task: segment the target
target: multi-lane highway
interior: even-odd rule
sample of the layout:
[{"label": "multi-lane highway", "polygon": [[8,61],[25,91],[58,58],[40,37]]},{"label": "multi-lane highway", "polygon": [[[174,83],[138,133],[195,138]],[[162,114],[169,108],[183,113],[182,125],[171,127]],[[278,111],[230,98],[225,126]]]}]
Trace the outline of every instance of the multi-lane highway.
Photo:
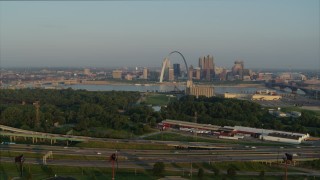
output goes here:
[{"label": "multi-lane highway", "polygon": [[[39,159],[30,157],[29,159],[27,154],[37,154],[43,155],[49,151],[53,151],[53,157],[60,155],[69,155],[75,157],[72,159],[65,159],[62,157],[55,158],[47,161],[48,164],[78,166],[89,166],[104,167],[111,166],[108,159],[111,154],[117,152],[119,159],[119,163],[122,167],[135,168],[151,168],[153,163],[160,161],[165,162],[185,163],[196,162],[206,162],[229,161],[263,161],[267,162],[276,161],[281,161],[285,153],[290,153],[294,155],[294,159],[297,161],[316,159],[320,159],[320,147],[300,147],[296,148],[262,147],[249,148],[236,146],[232,149],[228,146],[225,150],[221,149],[217,150],[139,150],[111,149],[89,148],[66,147],[56,146],[21,145],[15,144],[17,145],[0,145],[1,153],[10,152],[25,153],[26,162],[39,164],[43,163]],[[1,161],[13,162],[13,158],[1,156]]]},{"label": "multi-lane highway", "polygon": [[[83,141],[102,141],[112,143],[116,146],[117,143],[135,143],[136,145],[143,144],[161,144],[165,146],[195,147],[205,147],[206,150],[177,149],[161,150],[143,150],[121,149],[109,148],[111,149],[99,148],[67,147],[59,146],[37,145],[15,144],[0,144],[0,162],[14,162],[14,157],[19,154],[24,154],[27,163],[32,164],[42,164],[42,157],[49,151],[53,151],[53,159],[47,159],[46,163],[49,165],[70,166],[93,167],[112,167],[109,158],[112,153],[117,153],[118,157],[118,164],[120,168],[151,169],[154,163],[159,161],[169,163],[192,163],[238,161],[254,161],[270,163],[273,162],[281,162],[285,152],[294,155],[295,162],[303,161],[307,160],[320,159],[320,146],[291,146],[285,147],[255,146],[255,147],[236,144],[198,143],[192,143],[173,141],[132,140],[124,140],[101,138],[96,138],[65,135],[59,135],[43,133],[36,133],[42,137],[51,137],[76,138]],[[35,133],[29,131],[17,132],[17,129],[9,129],[4,126],[0,127],[8,133],[27,135],[35,135]],[[307,173],[320,177],[320,171],[311,171]]]}]

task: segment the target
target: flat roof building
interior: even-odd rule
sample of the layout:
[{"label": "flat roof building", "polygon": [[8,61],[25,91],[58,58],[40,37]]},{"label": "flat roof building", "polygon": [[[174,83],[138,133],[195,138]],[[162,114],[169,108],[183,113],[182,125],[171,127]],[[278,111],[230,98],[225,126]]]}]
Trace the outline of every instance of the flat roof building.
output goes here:
[{"label": "flat roof building", "polygon": [[122,79],[122,70],[113,70],[112,73],[113,79]]}]

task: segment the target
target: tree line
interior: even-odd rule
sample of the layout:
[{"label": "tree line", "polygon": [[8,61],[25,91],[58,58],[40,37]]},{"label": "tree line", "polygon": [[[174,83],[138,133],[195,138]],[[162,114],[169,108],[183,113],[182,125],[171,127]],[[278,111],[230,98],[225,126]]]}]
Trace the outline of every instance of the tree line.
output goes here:
[{"label": "tree line", "polygon": [[[61,133],[65,133],[72,129],[80,135],[86,135],[100,137],[113,137],[110,133],[125,132],[129,132],[135,134],[141,134],[150,130],[150,125],[156,123],[155,117],[160,116],[153,113],[152,107],[137,105],[136,103],[140,97],[140,92],[116,91],[99,91],[95,92],[83,90],[74,90],[70,89],[58,90],[32,89],[24,89],[14,90],[2,89],[0,92],[0,124],[25,129],[46,132]],[[39,112],[40,127],[36,127],[36,107],[32,104],[38,100],[40,105]],[[109,128],[111,131],[104,131]]]},{"label": "tree line", "polygon": [[309,133],[315,136],[320,136],[320,120],[319,115],[311,111],[306,110],[302,110],[302,115],[298,118],[294,118],[290,117],[286,118],[279,118],[269,114],[268,108],[262,106],[257,103],[243,100],[231,99],[227,99],[219,97],[212,97],[208,98],[203,96],[197,98],[194,96],[184,96],[178,100],[170,102],[167,106],[167,108],[162,108],[162,117],[169,119],[175,119],[206,124],[211,124],[225,126],[227,125],[232,126],[236,125],[260,128],[281,130],[294,132]]},{"label": "tree line", "polygon": [[[268,109],[256,103],[248,101],[215,97],[208,98],[201,96],[197,98],[194,96],[184,96],[179,99],[170,101],[167,105],[162,107],[160,112],[156,112],[149,106],[143,103],[139,104],[137,103],[141,96],[140,92],[116,91],[92,91],[67,89],[61,90],[29,89],[22,89],[16,90],[0,89],[0,124],[30,130],[64,134],[73,129],[74,135],[82,135],[98,137],[114,137],[125,138],[135,135],[143,134],[151,131],[151,127],[155,127],[157,123],[165,119],[173,119],[177,120],[224,126],[228,125],[230,126],[239,125],[260,128],[282,130],[296,132],[309,133],[316,136],[320,136],[320,116],[310,111],[303,110],[300,118],[278,118],[273,116],[268,113]],[[39,112],[39,118],[40,126],[36,126],[36,107],[32,104],[38,100],[40,105]]]}]

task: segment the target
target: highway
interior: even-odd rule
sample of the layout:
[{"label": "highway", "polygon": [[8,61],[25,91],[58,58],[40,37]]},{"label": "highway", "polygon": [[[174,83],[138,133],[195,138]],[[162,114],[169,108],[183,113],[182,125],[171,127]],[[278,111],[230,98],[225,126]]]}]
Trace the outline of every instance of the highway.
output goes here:
[{"label": "highway", "polygon": [[[57,155],[67,155],[80,157],[83,160],[73,159],[68,160],[60,158],[55,158],[52,160],[47,160],[48,164],[60,165],[79,166],[108,167],[108,159],[111,154],[117,152],[119,159],[119,163],[122,167],[141,168],[151,168],[152,164],[159,161],[174,163],[206,162],[241,161],[263,161],[267,162],[281,160],[285,153],[295,154],[294,159],[298,161],[316,159],[320,159],[320,147],[313,147],[287,148],[281,149],[278,147],[256,147],[255,149],[249,148],[238,149],[238,146],[230,151],[229,149],[223,150],[129,150],[89,148],[85,148],[53,146],[25,145],[20,145],[17,144],[13,145],[0,145],[1,152],[5,152],[30,153],[40,154],[43,155],[49,151],[53,151],[53,158]],[[28,155],[24,155],[27,163],[36,163],[41,164],[42,162],[38,159],[32,158],[28,158]],[[10,158],[1,156],[1,161],[13,162],[13,157]]]},{"label": "highway", "polygon": [[[18,133],[22,135],[33,135],[45,137],[59,137],[89,141],[101,141],[114,143],[116,148],[116,143],[139,143],[162,144],[170,146],[191,146],[195,147],[199,146],[213,148],[208,150],[175,149],[165,150],[145,150],[123,149],[118,149],[70,147],[43,145],[9,144],[0,144],[0,162],[14,162],[14,155],[9,154],[24,154],[26,160],[25,164],[43,164],[42,157],[49,151],[53,151],[53,159],[47,158],[47,165],[89,167],[111,167],[111,163],[109,160],[110,155],[116,152],[118,156],[118,164],[119,168],[141,169],[152,169],[154,162],[177,163],[201,163],[205,162],[209,163],[216,162],[241,161],[246,161],[272,163],[281,162],[285,152],[293,155],[296,162],[309,160],[320,159],[320,146],[290,146],[286,147],[258,146],[253,147],[236,144],[227,144],[192,142],[164,141],[142,140],[135,140],[98,138],[42,133],[38,133],[1,126],[0,129],[8,131],[14,131],[13,135]],[[313,171],[308,173],[316,176],[320,176],[320,171]],[[180,168],[172,170],[180,171],[184,170]]]}]

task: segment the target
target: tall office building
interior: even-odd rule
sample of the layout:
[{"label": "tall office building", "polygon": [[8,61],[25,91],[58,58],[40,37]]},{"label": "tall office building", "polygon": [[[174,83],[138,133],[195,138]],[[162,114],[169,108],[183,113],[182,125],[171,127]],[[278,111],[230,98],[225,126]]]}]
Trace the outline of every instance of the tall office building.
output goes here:
[{"label": "tall office building", "polygon": [[188,80],[191,80],[192,82],[193,76],[193,72],[194,70],[192,65],[191,65],[188,70]]},{"label": "tall office building", "polygon": [[204,80],[210,81],[215,75],[214,59],[213,56],[207,55],[208,56],[200,57],[199,60],[199,66],[201,69],[201,79],[206,79]]},{"label": "tall office building", "polygon": [[174,69],[173,68],[169,68],[169,81],[174,81]]},{"label": "tall office building", "polygon": [[242,61],[236,61],[235,60],[234,65],[232,68],[232,72],[233,76],[238,77],[242,80],[243,78],[244,62]]},{"label": "tall office building", "polygon": [[180,64],[173,64],[174,74],[174,75],[177,80],[178,76],[179,78],[181,74],[180,65]]},{"label": "tall office building", "polygon": [[145,68],[143,70],[143,79],[148,79],[148,70],[149,69]]},{"label": "tall office building", "polygon": [[85,74],[83,75],[91,75],[90,69],[89,68],[85,68],[83,73]]},{"label": "tall office building", "polygon": [[198,66],[196,69],[195,67],[195,78],[196,80],[200,80],[201,78],[201,70]]}]

